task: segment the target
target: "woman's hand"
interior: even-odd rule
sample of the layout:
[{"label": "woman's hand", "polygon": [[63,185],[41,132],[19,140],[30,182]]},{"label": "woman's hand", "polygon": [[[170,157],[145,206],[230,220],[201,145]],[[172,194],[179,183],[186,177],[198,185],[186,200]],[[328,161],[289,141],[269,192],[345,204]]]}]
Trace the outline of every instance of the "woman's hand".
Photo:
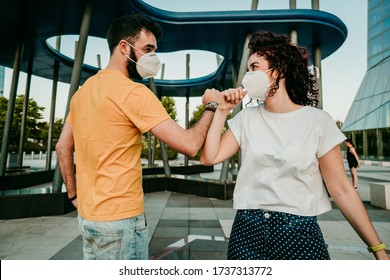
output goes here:
[{"label": "woman's hand", "polygon": [[233,109],[246,95],[246,91],[241,87],[237,87],[239,88],[231,88],[226,90],[222,92],[221,93],[223,97],[223,101],[218,107],[219,110],[225,110],[229,111]]},{"label": "woman's hand", "polygon": [[205,105],[210,102],[216,102],[220,105],[218,105],[218,109],[222,111],[229,111],[233,109],[246,95],[246,91],[241,87],[237,87],[239,88],[232,88],[225,90],[221,92],[213,88],[214,89],[207,89],[203,95],[202,98],[202,103]]}]

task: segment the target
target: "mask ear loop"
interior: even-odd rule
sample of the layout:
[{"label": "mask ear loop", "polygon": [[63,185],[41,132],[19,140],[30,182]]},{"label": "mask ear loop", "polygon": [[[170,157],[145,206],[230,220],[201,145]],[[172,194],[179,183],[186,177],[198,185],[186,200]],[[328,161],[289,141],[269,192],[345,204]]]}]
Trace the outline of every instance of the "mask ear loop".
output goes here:
[{"label": "mask ear loop", "polygon": [[249,102],[246,103],[245,106],[246,107],[252,102],[253,98],[250,98]]},{"label": "mask ear loop", "polygon": [[[257,105],[260,105],[264,103],[264,102],[265,101],[261,100],[256,99]],[[250,98],[249,102],[248,102],[243,106],[248,107],[248,105],[252,103],[253,99],[254,98]]]},{"label": "mask ear loop", "polygon": [[131,57],[126,54],[124,54],[129,60],[136,64],[138,63],[131,58]]},{"label": "mask ear loop", "polygon": [[125,40],[128,45],[138,51],[143,55],[145,55],[145,53],[140,50],[130,43]]}]

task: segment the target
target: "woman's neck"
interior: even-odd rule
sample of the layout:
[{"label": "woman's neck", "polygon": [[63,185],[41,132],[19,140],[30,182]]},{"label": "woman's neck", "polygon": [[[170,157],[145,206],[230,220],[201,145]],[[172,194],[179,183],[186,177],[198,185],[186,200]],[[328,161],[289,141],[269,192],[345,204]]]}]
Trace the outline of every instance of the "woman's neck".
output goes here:
[{"label": "woman's neck", "polygon": [[292,102],[288,95],[287,91],[281,88],[279,88],[277,92],[272,96],[267,97],[267,98],[264,103],[264,106],[265,110],[270,112],[277,113],[288,113],[294,111],[303,107],[302,105],[299,105]]}]

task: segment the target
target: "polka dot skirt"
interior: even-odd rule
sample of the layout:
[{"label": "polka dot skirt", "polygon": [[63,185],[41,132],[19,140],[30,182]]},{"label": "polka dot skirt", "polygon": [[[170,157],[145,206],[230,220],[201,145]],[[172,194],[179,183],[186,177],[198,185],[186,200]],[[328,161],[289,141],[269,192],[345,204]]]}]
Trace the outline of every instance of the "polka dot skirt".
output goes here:
[{"label": "polka dot skirt", "polygon": [[299,216],[286,213],[257,209],[255,210],[238,210],[233,224],[228,249],[228,259],[235,260],[328,260],[330,259],[322,233],[315,216]]}]

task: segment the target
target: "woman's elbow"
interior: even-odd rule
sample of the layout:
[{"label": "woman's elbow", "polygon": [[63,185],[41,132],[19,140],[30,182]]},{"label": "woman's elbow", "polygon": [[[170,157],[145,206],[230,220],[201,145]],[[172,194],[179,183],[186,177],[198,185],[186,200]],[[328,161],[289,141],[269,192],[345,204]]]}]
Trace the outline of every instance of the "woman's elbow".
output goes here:
[{"label": "woman's elbow", "polygon": [[210,164],[210,163],[206,161],[201,159],[200,162],[201,165],[207,166],[211,166],[213,164]]},{"label": "woman's elbow", "polygon": [[201,154],[200,158],[200,162],[202,165],[209,166],[213,165],[213,163],[205,158],[206,157]]}]

